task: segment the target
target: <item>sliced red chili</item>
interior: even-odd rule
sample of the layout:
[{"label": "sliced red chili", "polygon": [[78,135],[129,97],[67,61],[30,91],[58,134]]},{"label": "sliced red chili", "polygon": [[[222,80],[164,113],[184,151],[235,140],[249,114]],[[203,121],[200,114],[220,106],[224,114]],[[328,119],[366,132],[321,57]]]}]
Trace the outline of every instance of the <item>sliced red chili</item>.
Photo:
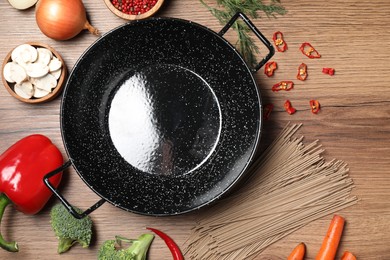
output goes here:
[{"label": "sliced red chili", "polygon": [[310,100],[310,104],[311,110],[312,113],[317,114],[320,110],[320,104],[318,100]]},{"label": "sliced red chili", "polygon": [[274,72],[277,68],[277,63],[274,61],[269,61],[271,62],[267,62],[265,65],[264,73],[269,77],[271,77],[274,73]]},{"label": "sliced red chili", "polygon": [[335,69],[333,68],[323,68],[322,71],[324,74],[328,74],[332,76],[335,74]]},{"label": "sliced red chili", "polygon": [[302,63],[298,68],[297,79],[302,81],[306,80],[306,79],[308,75],[307,69],[307,65],[304,63]]},{"label": "sliced red chili", "polygon": [[270,115],[274,107],[275,106],[271,103],[269,103],[264,106],[264,111],[263,118],[264,120],[268,120],[270,117]]},{"label": "sliced red chili", "polygon": [[320,58],[321,56],[317,50],[309,43],[307,42],[305,42],[301,45],[300,49],[303,54],[312,59],[316,58]]},{"label": "sliced red chili", "polygon": [[287,91],[291,90],[294,86],[294,83],[291,81],[283,81],[279,82],[273,85],[272,90],[272,91],[277,92],[283,90]]},{"label": "sliced red chili", "polygon": [[287,113],[291,115],[295,113],[296,111],[296,109],[294,108],[289,100],[286,100],[284,104],[284,107]]},{"label": "sliced red chili", "polygon": [[287,50],[287,44],[284,39],[283,33],[279,31],[278,31],[273,34],[273,40],[276,48],[278,52],[283,52]]}]

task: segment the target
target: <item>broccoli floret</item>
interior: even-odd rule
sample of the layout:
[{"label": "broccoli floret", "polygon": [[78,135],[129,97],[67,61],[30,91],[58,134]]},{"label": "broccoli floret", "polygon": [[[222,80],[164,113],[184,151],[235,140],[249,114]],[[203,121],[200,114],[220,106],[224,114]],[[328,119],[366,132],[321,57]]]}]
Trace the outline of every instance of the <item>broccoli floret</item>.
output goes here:
[{"label": "broccoli floret", "polygon": [[[92,235],[92,219],[88,216],[82,219],[77,219],[70,214],[63,204],[59,203],[52,207],[50,214],[51,220],[51,225],[56,235],[59,240],[58,247],[58,252],[59,254],[63,253],[67,251],[76,243],[80,243],[83,248],[88,248],[90,244]],[[74,207],[77,212],[81,214],[81,210],[75,207]]]},{"label": "broccoli floret", "polygon": [[[99,250],[98,259],[101,260],[146,260],[148,250],[155,236],[151,234],[143,234],[136,239],[129,239],[117,236],[116,235],[116,240],[108,240],[103,243]],[[122,242],[127,242],[132,244],[126,248],[122,248]]]}]

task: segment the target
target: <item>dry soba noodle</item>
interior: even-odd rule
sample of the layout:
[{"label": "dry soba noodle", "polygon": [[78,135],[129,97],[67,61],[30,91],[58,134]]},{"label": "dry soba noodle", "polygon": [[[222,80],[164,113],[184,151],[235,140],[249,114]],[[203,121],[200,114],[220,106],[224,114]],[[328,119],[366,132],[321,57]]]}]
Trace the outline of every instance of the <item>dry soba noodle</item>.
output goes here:
[{"label": "dry soba noodle", "polygon": [[249,173],[252,177],[232,196],[220,201],[211,208],[202,213],[187,242],[185,251],[186,259],[253,259],[269,245],[316,219],[335,212],[357,203],[358,199],[350,194],[353,187],[352,179],[348,175],[349,170],[344,162],[333,160],[327,163],[321,155],[323,150],[317,141],[305,146],[302,142],[302,138],[292,137],[301,125],[293,125],[286,127],[279,136],[250,168]]}]

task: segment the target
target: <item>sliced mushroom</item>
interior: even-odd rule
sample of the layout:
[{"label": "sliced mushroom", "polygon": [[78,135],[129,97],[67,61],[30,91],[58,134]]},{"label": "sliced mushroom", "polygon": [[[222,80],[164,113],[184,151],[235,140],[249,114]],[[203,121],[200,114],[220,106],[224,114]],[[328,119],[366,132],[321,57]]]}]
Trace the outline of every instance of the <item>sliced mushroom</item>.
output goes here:
[{"label": "sliced mushroom", "polygon": [[37,61],[36,59],[35,63],[39,63],[48,66],[53,56],[52,52],[49,50],[45,48],[37,48],[38,56]]},{"label": "sliced mushroom", "polygon": [[11,69],[13,62],[8,62],[4,67],[3,71],[3,75],[5,80],[10,83],[15,83],[15,82],[12,78],[11,76],[12,72],[11,74]]},{"label": "sliced mushroom", "polygon": [[28,44],[22,44],[17,47],[12,51],[11,56],[12,60],[18,63],[25,63],[34,62],[37,60],[38,56],[38,52],[36,48]]},{"label": "sliced mushroom", "polygon": [[39,88],[34,88],[34,92],[33,97],[37,98],[41,98],[49,94],[50,94],[50,92]]},{"label": "sliced mushroom", "polygon": [[34,89],[32,83],[28,81],[25,81],[19,84],[15,84],[14,86],[14,89],[15,93],[23,98],[28,99],[32,98],[34,91]]},{"label": "sliced mushroom", "polygon": [[45,91],[50,92],[57,86],[57,81],[55,77],[51,74],[49,73],[42,77],[38,78],[31,78],[30,80],[35,87]]},{"label": "sliced mushroom", "polygon": [[[8,62],[4,68],[4,69],[3,73],[6,80],[11,83],[20,83],[27,79],[27,75],[26,72],[23,67],[14,62]],[[8,77],[8,81],[7,79]]]},{"label": "sliced mushroom", "polygon": [[33,78],[37,78],[42,77],[48,74],[49,71],[49,67],[46,65],[39,63],[28,63],[26,69],[27,75]]},{"label": "sliced mushroom", "polygon": [[50,62],[49,65],[49,71],[55,71],[61,68],[62,67],[62,63],[58,58],[54,57],[53,57]]},{"label": "sliced mushroom", "polygon": [[61,69],[57,69],[59,70],[51,71],[50,74],[51,74],[58,80],[60,78],[62,71]]}]

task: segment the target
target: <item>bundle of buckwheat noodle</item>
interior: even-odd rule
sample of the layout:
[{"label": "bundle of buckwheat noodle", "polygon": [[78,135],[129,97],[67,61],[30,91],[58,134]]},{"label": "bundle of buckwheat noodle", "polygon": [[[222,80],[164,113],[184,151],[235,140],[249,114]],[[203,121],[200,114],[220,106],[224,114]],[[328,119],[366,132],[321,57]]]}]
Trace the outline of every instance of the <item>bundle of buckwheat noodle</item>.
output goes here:
[{"label": "bundle of buckwheat noodle", "polygon": [[297,138],[293,136],[301,125],[288,125],[262,155],[251,166],[247,173],[251,176],[237,192],[221,201],[203,212],[186,243],[185,259],[253,259],[269,245],[300,228],[312,221],[357,203],[358,197],[350,195],[353,187],[352,179],[347,175],[349,170],[343,161],[334,160],[326,162],[321,155],[324,151],[317,141],[305,146],[302,142],[303,137]]}]

